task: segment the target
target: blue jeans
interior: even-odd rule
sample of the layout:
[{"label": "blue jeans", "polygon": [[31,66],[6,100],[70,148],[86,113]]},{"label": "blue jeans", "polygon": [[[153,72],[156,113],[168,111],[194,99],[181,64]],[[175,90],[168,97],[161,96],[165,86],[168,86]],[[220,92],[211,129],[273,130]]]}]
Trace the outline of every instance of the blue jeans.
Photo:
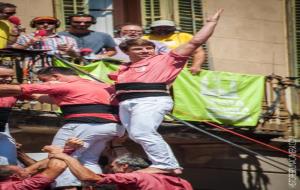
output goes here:
[{"label": "blue jeans", "polygon": [[11,137],[8,124],[6,124],[4,132],[0,132],[0,165],[17,165],[17,154],[15,142],[13,138]]},{"label": "blue jeans", "polygon": [[[52,144],[58,146],[63,147],[66,141],[71,137],[75,137],[79,138],[84,141],[87,146],[78,150],[74,152],[71,156],[77,159],[86,167],[92,171],[96,173],[103,173],[98,163],[99,158],[101,153],[105,149],[106,143],[115,137],[119,137],[124,135],[125,129],[121,126],[115,123],[100,124],[92,123],[71,123],[65,125],[58,131],[53,140]],[[56,180],[55,187],[70,186],[80,186],[81,184],[79,180],[71,173],[69,169],[66,169]]]},{"label": "blue jeans", "polygon": [[165,114],[171,110],[173,106],[173,102],[171,97],[165,96],[160,96],[158,97],[152,97],[138,98],[126,100],[121,102],[119,106],[119,113],[121,121],[123,125],[126,129],[131,139],[142,146],[149,159],[152,163],[151,167],[154,167],[162,169],[175,169],[180,167],[170,147],[164,140],[157,130],[164,118]]}]

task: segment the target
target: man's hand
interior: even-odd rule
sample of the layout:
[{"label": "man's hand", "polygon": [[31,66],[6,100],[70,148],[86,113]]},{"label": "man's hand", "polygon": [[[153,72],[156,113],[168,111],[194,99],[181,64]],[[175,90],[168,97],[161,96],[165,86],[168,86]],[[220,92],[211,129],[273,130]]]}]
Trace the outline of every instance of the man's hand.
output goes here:
[{"label": "man's hand", "polygon": [[84,146],[84,141],[81,140],[81,139],[73,137],[72,137],[70,138],[69,138],[65,144],[64,148],[69,148],[78,149]]},{"label": "man's hand", "polygon": [[210,22],[217,22],[219,19],[221,14],[224,10],[225,9],[220,9],[212,16],[210,17],[205,21]]},{"label": "man's hand", "polygon": [[53,145],[44,146],[42,150],[42,151],[47,152],[50,154],[52,154],[63,153],[63,152],[71,154],[72,153],[77,149],[78,149],[84,146],[84,142],[80,139],[73,137],[69,139],[68,139],[65,144],[64,148],[63,148]]},{"label": "man's hand", "polygon": [[70,52],[73,53],[74,51],[73,52],[73,47],[74,45],[63,44],[59,44],[58,46],[57,44],[57,49],[60,51],[65,52],[63,53],[69,54]]},{"label": "man's hand", "polygon": [[191,56],[195,51],[198,48],[209,39],[209,37],[213,34],[214,30],[217,25],[218,20],[220,16],[223,11],[223,9],[219,9],[213,16],[209,17],[209,18],[205,24],[194,36],[191,40],[186,43],[179,46],[175,49],[171,50],[175,53],[182,56]]},{"label": "man's hand", "polygon": [[62,153],[64,149],[60,147],[53,145],[47,145],[46,147],[45,145],[42,149],[43,152],[47,152],[51,154]]},{"label": "man's hand", "polygon": [[69,158],[69,156],[67,154],[63,153],[52,153],[54,154],[49,154],[49,158],[54,158],[62,160],[65,160]]},{"label": "man's hand", "polygon": [[189,72],[190,70],[191,74],[196,75],[200,73],[201,70],[202,69],[196,66],[194,68],[193,66],[189,68]]},{"label": "man's hand", "polygon": [[97,60],[99,60],[109,57],[106,55],[102,54],[98,54],[95,56]]}]

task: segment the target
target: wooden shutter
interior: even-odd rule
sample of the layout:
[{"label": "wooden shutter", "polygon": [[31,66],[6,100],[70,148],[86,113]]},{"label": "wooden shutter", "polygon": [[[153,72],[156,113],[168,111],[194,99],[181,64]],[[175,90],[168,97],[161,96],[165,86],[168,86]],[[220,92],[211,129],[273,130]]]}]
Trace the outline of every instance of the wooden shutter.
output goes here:
[{"label": "wooden shutter", "polygon": [[193,34],[200,29],[203,25],[203,21],[202,4],[202,0],[178,0],[179,22],[179,26],[181,27],[181,31]]},{"label": "wooden shutter", "polygon": [[[182,32],[193,34],[199,30],[203,25],[204,22],[203,19],[202,0],[177,0],[178,6],[178,19],[180,28]],[[205,62],[202,66],[202,68],[207,69],[209,69],[209,65],[207,60],[207,58]],[[201,47],[203,47],[207,56],[207,48],[205,44]]]},{"label": "wooden shutter", "polygon": [[88,13],[88,0],[55,0],[55,4],[56,16],[62,21],[62,25],[61,29],[65,28],[62,26],[68,26],[68,20],[67,20],[69,16],[74,14],[81,13]]},{"label": "wooden shutter", "polygon": [[148,27],[149,27],[152,22],[153,21],[162,19],[161,18],[161,9],[160,0],[143,0],[142,3],[142,14],[143,20],[142,18],[143,24],[143,26]]}]

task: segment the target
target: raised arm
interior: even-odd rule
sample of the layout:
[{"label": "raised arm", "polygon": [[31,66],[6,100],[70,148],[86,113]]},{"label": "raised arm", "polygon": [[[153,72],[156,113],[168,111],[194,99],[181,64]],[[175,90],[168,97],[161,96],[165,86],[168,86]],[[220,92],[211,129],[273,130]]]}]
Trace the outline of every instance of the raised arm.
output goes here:
[{"label": "raised arm", "polygon": [[207,20],[206,24],[200,29],[188,43],[181,45],[172,51],[176,53],[177,54],[184,56],[188,56],[192,55],[197,48],[208,40],[208,39],[213,33],[218,21],[220,16],[223,11],[223,9],[219,9],[213,16],[208,19]]}]

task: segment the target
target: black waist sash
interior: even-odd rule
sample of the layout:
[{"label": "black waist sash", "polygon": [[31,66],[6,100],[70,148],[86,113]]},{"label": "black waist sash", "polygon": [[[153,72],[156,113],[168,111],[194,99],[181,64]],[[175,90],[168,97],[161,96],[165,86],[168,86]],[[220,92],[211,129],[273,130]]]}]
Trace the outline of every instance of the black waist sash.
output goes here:
[{"label": "black waist sash", "polygon": [[[128,99],[139,98],[147,97],[162,96],[169,96],[167,85],[163,83],[120,83],[115,85],[117,96],[116,96],[119,101],[123,101]],[[129,92],[131,91],[137,91],[135,92]]]},{"label": "black waist sash", "polygon": [[11,113],[11,108],[0,108],[0,132],[4,132],[6,123],[8,122],[10,111]]},{"label": "black waist sash", "polygon": [[[115,106],[103,104],[79,104],[75,105],[64,105],[60,107],[63,115],[65,117],[69,116],[73,114],[87,114],[92,113],[90,114],[97,113],[117,114],[118,114],[118,106]],[[68,123],[72,122],[89,123],[106,123],[117,122],[105,118],[94,116],[90,116],[86,115],[88,116],[76,116],[69,118],[65,118],[65,122]]]}]

